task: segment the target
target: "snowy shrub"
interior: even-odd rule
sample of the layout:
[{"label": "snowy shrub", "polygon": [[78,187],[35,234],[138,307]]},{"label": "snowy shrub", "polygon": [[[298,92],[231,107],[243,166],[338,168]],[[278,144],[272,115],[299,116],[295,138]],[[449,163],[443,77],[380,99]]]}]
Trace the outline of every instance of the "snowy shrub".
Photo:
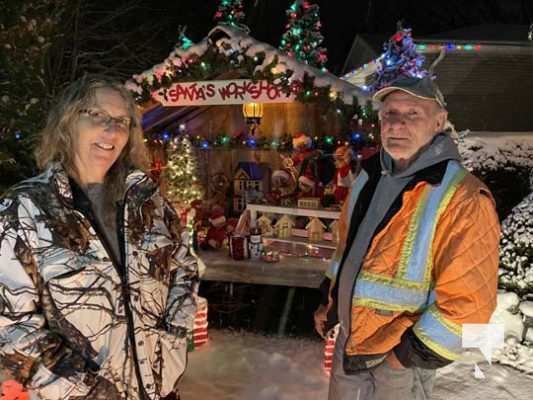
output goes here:
[{"label": "snowy shrub", "polygon": [[512,137],[502,136],[498,138],[485,139],[468,137],[460,141],[459,147],[465,167],[471,171],[483,181],[490,189],[496,201],[499,216],[502,221],[519,202],[533,190],[533,140],[516,139]]},{"label": "snowy shrub", "polygon": [[502,222],[502,237],[500,249],[500,286],[506,289],[514,292],[522,296],[533,295],[533,193],[531,193],[519,204],[514,208],[509,216]]}]

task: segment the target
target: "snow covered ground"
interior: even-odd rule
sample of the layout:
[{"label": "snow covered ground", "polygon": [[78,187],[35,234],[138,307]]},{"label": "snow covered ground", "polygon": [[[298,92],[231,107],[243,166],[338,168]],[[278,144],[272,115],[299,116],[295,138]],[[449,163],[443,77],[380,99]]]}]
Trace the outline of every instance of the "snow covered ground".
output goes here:
[{"label": "snow covered ground", "polygon": [[[210,340],[206,345],[190,353],[188,369],[181,383],[182,400],[305,400],[322,400],[327,398],[328,377],[322,369],[323,355],[323,343],[313,340],[297,338],[264,336],[245,332],[236,333],[225,330],[209,330]],[[438,371],[436,386],[432,400],[520,400],[531,399],[533,392],[533,376],[499,364],[478,363],[486,378],[482,380],[474,378],[474,366],[472,362],[454,363]]]}]

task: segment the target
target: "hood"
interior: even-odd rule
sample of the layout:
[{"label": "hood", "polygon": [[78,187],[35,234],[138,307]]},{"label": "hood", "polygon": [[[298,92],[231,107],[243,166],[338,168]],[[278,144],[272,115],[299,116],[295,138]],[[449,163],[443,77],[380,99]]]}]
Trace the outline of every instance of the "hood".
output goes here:
[{"label": "hood", "polygon": [[458,151],[457,145],[453,141],[450,136],[444,133],[441,133],[436,135],[430,143],[428,147],[419,154],[415,161],[412,162],[409,167],[402,171],[397,173],[394,172],[394,165],[392,157],[382,148],[380,155],[381,166],[384,174],[389,174],[394,177],[399,178],[410,177],[419,171],[446,160],[452,160],[461,161],[461,157]]}]

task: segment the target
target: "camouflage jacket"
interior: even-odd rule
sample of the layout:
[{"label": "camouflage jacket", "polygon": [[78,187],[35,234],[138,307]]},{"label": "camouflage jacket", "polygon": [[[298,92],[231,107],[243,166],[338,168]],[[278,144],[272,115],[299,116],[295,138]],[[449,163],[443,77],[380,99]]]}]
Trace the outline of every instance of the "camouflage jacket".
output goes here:
[{"label": "camouflage jacket", "polygon": [[194,298],[198,281],[196,260],[189,252],[187,234],[180,230],[177,215],[160,194],[154,182],[139,170],[128,175],[119,228],[122,234],[123,264],[119,265],[111,257],[95,228],[84,214],[75,208],[68,178],[59,165],[53,165],[42,174],[23,182],[8,192],[0,202],[0,377],[21,381],[35,398],[55,400],[86,399],[158,399],[177,389],[177,383],[184,370],[186,361],[186,332],[191,329],[196,308]]}]

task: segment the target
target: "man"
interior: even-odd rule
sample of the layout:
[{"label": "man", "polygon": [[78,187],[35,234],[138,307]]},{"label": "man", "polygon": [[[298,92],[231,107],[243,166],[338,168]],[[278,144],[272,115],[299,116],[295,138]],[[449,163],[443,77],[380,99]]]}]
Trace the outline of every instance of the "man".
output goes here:
[{"label": "man", "polygon": [[362,170],[353,185],[343,208],[340,220],[340,242],[330,268],[322,285],[326,298],[315,314],[315,327],[322,336],[337,319],[340,323],[330,384],[329,400],[429,399],[435,370],[456,360],[461,352],[462,325],[469,323],[487,323],[496,305],[498,266],[498,249],[500,229],[491,194],[483,184],[461,166],[459,153],[452,139],[443,130],[447,117],[443,96],[429,77],[421,79],[401,77],[389,87],[379,90],[373,99],[381,102],[380,115],[383,150],[363,163]]}]

